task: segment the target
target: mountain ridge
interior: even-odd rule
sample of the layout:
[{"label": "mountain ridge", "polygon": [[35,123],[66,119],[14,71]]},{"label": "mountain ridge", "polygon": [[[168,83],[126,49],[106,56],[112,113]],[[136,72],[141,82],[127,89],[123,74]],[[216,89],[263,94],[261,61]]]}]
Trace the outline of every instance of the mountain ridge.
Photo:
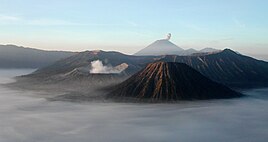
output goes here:
[{"label": "mountain ridge", "polygon": [[63,59],[71,56],[76,54],[76,52],[56,51],[48,51],[31,48],[13,45],[0,45],[0,68],[38,68],[47,66],[61,59]]},{"label": "mountain ridge", "polygon": [[268,62],[257,60],[253,58],[239,54],[229,49],[226,49],[220,52],[207,54],[203,54],[188,56],[169,55],[155,56],[137,56],[127,55],[117,52],[107,52],[101,51],[97,52],[91,51],[83,52],[65,59],[59,61],[47,67],[39,69],[33,74],[26,76],[29,77],[41,77],[52,76],[56,75],[65,74],[75,69],[84,68],[89,68],[92,61],[98,60],[102,61],[104,65],[110,65],[114,67],[119,65],[123,63],[127,63],[128,67],[123,74],[130,75],[134,74],[143,68],[149,63],[159,61],[184,63],[190,66],[205,76],[214,81],[233,87],[244,87],[242,86],[250,87],[254,87],[254,84],[258,84],[258,86],[264,84],[268,84]]},{"label": "mountain ridge", "polygon": [[197,70],[204,75],[214,81],[219,82],[225,84],[229,86],[236,86],[236,84],[242,84],[246,85],[246,84],[250,86],[251,82],[253,83],[261,83],[268,82],[268,62],[263,61],[254,59],[254,58],[242,55],[230,49],[225,49],[225,50],[211,54],[199,56],[190,56],[186,57],[178,56],[172,56],[168,55],[163,57],[159,60],[168,62],[169,61],[176,62],[185,63],[190,66]]}]

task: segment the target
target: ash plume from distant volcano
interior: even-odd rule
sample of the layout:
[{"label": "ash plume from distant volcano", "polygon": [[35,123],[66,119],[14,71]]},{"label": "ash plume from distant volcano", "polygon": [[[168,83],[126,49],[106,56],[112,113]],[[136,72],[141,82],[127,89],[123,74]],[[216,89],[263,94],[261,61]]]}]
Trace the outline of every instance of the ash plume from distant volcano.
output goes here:
[{"label": "ash plume from distant volcano", "polygon": [[171,39],[171,33],[168,34],[166,39],[169,40]]}]

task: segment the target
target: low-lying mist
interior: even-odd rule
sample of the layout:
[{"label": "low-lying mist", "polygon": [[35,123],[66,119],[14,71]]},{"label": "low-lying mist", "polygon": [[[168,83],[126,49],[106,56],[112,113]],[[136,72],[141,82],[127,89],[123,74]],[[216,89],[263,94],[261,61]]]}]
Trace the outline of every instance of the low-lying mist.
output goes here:
[{"label": "low-lying mist", "polygon": [[[175,104],[140,104],[110,103],[91,103],[93,102],[76,103],[57,101],[49,101],[41,96],[52,92],[40,91],[15,90],[0,85],[0,142],[16,142],[20,141],[25,142],[72,142],[76,141],[81,142],[110,142],[114,141],[119,142],[135,142],[139,141],[146,142],[178,141],[183,142],[198,142],[202,141],[211,142],[224,142],[228,141],[245,142],[250,142],[255,141],[262,142],[266,142],[268,138],[268,109],[268,101],[267,97],[268,89],[263,89],[248,91],[244,93],[248,96],[242,98],[227,100],[218,100],[190,102],[186,102]],[[0,71],[0,82],[5,83],[9,82],[12,76],[27,73],[16,70],[7,72]]]}]

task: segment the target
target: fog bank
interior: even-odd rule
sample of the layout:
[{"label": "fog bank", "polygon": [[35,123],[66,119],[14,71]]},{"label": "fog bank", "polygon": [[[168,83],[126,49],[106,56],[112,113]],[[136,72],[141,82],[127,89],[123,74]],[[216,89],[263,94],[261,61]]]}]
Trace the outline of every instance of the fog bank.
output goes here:
[{"label": "fog bank", "polygon": [[[62,102],[58,101],[54,102],[49,101],[39,96],[45,92],[14,90],[0,85],[0,141],[3,142],[49,142],[113,142],[138,142],[136,141],[149,142],[175,141],[186,142],[198,142],[202,141],[211,142],[224,142],[228,141],[245,142],[266,142],[268,138],[268,96],[268,89],[259,89],[246,92],[248,96],[243,98],[228,100],[186,102],[179,104],[136,104],[114,103],[78,103]],[[4,71],[0,70],[0,82],[5,83],[12,81],[11,76],[20,74],[24,74],[28,71]]]}]

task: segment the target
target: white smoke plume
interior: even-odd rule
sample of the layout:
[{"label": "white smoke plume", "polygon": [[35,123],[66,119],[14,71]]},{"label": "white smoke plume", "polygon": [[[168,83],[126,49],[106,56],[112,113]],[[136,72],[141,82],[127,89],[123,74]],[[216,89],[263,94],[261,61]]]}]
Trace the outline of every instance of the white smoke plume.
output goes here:
[{"label": "white smoke plume", "polygon": [[120,73],[125,70],[128,66],[126,63],[124,63],[115,67],[109,66],[107,66],[103,65],[102,61],[98,60],[94,60],[96,61],[92,61],[91,64],[91,68],[90,73],[95,74],[105,74],[116,73]]},{"label": "white smoke plume", "polygon": [[171,39],[171,33],[168,34],[166,39],[169,40]]}]

